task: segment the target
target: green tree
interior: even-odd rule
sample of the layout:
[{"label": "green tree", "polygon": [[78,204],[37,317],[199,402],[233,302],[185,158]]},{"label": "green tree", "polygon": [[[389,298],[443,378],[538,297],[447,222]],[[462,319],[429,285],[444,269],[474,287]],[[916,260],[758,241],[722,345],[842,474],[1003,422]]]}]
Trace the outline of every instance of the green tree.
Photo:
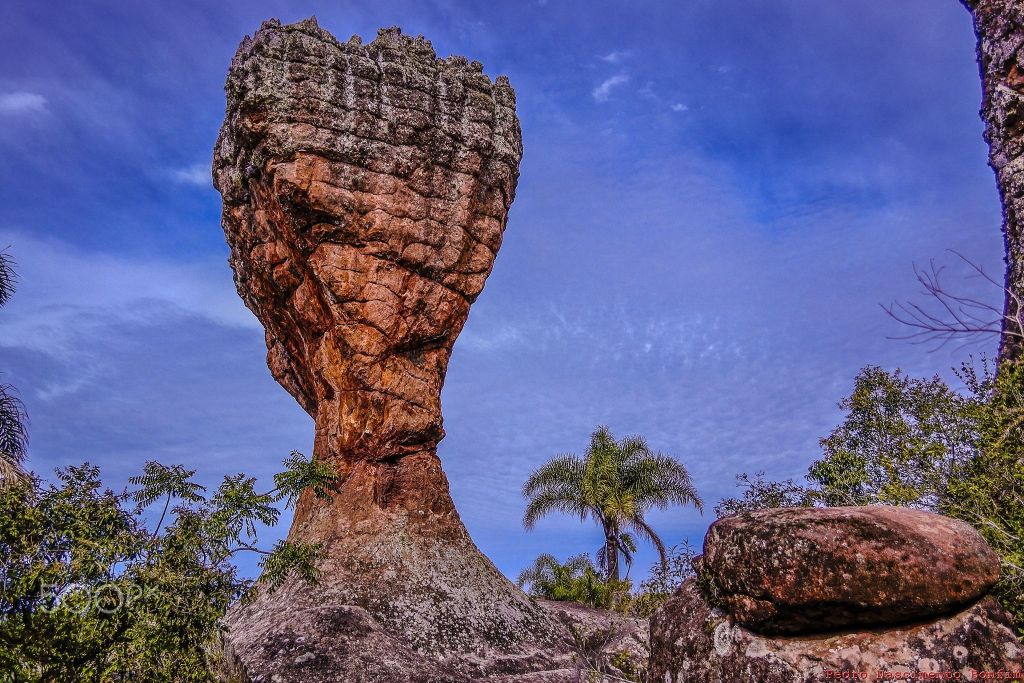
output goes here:
[{"label": "green tree", "polygon": [[[0,384],[0,483],[25,480],[27,475],[22,466],[26,456],[27,442],[27,432],[26,428],[27,416],[22,401],[18,398],[15,388],[8,384]],[[14,293],[17,281],[12,257],[5,251],[0,251],[0,308],[7,304]]]},{"label": "green tree", "polygon": [[736,480],[745,489],[743,499],[724,499],[715,509],[719,515],[766,507],[886,504],[916,507],[962,519],[976,527],[1001,557],[1001,576],[995,592],[1014,616],[1019,629],[1024,633],[1024,379],[1024,364],[1003,362],[997,372],[984,360],[979,371],[965,363],[958,373],[967,391],[956,391],[937,377],[927,379],[909,378],[898,370],[890,373],[873,366],[866,367],[856,376],[853,393],[838,404],[846,411],[842,423],[820,442],[824,456],[810,464],[806,487],[792,481],[766,482],[759,472],[754,479],[742,474]]},{"label": "green tree", "polygon": [[717,516],[722,517],[747,511],[767,508],[800,507],[812,506],[820,497],[818,491],[800,484],[792,479],[781,481],[766,480],[764,471],[758,471],[752,477],[746,472],[736,476],[736,485],[743,490],[741,498],[724,498],[714,508]]},{"label": "green tree", "polygon": [[890,373],[874,366],[867,366],[856,376],[853,392],[838,404],[846,413],[842,424],[820,442],[824,456],[809,467],[808,479],[818,490],[822,502],[828,505],[855,505],[881,503],[937,510],[945,498],[948,484],[976,457],[978,450],[978,412],[988,398],[985,390],[964,395],[952,389],[936,376],[929,379],[909,378],[898,370]]},{"label": "green tree", "polygon": [[965,465],[957,470],[948,483],[938,509],[942,513],[962,519],[974,525],[1000,556],[1002,572],[996,590],[1001,601],[1013,614],[1019,632],[1024,636],[1024,362],[1003,360],[995,374],[986,364],[982,373],[976,373],[969,367],[965,367],[962,377],[975,400],[970,406],[976,437],[976,453]]},{"label": "green tree", "polygon": [[532,565],[521,572],[517,579],[517,586],[526,589],[531,596],[549,600],[575,602],[593,607],[606,609],[614,607],[619,600],[628,597],[630,586],[629,581],[615,581],[607,580],[601,574],[587,555],[583,554],[569,557],[563,565],[553,555],[544,553],[538,556]]},{"label": "green tree", "polygon": [[632,533],[649,541],[657,550],[662,561],[667,563],[667,553],[663,542],[645,520],[646,512],[655,507],[663,509],[672,504],[684,505],[691,504],[702,511],[703,505],[684,465],[672,457],[653,452],[642,437],[632,436],[616,441],[607,427],[601,426],[594,431],[584,457],[568,454],[556,456],[533,473],[524,485],[523,494],[529,501],[522,521],[526,529],[531,530],[539,519],[555,511],[578,516],[583,520],[590,517],[601,526],[605,540],[597,555],[598,563],[610,581],[620,581],[619,556],[629,565],[636,548]]},{"label": "green tree", "polygon": [[[133,681],[176,682],[211,681],[218,621],[233,602],[258,590],[275,590],[290,574],[315,583],[320,547],[280,542],[268,551],[258,546],[258,525],[277,523],[280,504],[288,505],[302,489],[312,488],[318,496],[330,495],[337,478],[328,467],[292,453],[270,492],[257,493],[254,479],[241,475],[229,476],[210,494],[192,479],[195,471],[151,462],[131,482],[136,489],[118,494],[103,488],[98,467],[87,464],[59,470],[57,482],[48,484],[35,477],[0,489],[0,673],[0,680],[17,682],[68,681],[124,682]],[[241,577],[231,560],[239,552],[261,553],[262,577],[255,583]],[[161,514],[152,530],[144,522],[144,511],[154,504]]]}]

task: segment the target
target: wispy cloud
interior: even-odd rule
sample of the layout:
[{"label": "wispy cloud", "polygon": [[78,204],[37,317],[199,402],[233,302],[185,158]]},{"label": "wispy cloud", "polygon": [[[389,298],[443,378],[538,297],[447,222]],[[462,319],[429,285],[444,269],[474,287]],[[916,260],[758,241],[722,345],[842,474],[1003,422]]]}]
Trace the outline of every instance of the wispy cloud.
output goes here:
[{"label": "wispy cloud", "polygon": [[685,112],[690,108],[686,104],[680,103],[675,103],[671,105],[671,110],[675,112]]},{"label": "wispy cloud", "polygon": [[0,113],[11,114],[38,113],[46,110],[47,102],[46,98],[41,94],[24,91],[17,91],[13,92],[0,93]]},{"label": "wispy cloud", "polygon": [[629,76],[625,74],[619,74],[609,78],[604,81],[592,91],[592,95],[595,101],[600,102],[604,102],[609,99],[612,89],[629,81]]},{"label": "wispy cloud", "polygon": [[211,174],[208,165],[196,163],[186,168],[173,170],[173,177],[180,183],[193,185],[201,187],[208,187],[212,186]]},{"label": "wispy cloud", "polygon": [[600,57],[602,61],[613,64],[617,64],[629,57],[631,53],[628,51],[622,51],[616,50]]},{"label": "wispy cloud", "polygon": [[23,233],[0,230],[0,244],[10,245],[22,284],[0,321],[0,348],[24,348],[64,358],[77,352],[74,340],[83,327],[115,323],[144,326],[173,315],[200,317],[220,326],[254,328],[259,324],[244,308],[231,286],[229,270],[214,260],[200,263],[176,262],[85,251],[56,240],[40,239]]}]

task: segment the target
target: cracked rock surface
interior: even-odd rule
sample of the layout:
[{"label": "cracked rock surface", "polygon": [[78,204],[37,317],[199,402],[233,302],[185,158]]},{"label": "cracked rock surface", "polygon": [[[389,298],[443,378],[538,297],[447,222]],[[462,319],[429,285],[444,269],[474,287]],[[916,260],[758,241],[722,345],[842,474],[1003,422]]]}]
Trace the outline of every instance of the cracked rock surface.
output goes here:
[{"label": "cracked rock surface", "polygon": [[[226,117],[215,147],[213,175],[223,199],[222,223],[239,294],[265,328],[270,371],[315,421],[314,458],[335,464],[345,483],[329,502],[304,494],[297,505],[289,539],[324,544],[327,553],[321,587],[292,583],[229,614],[228,647],[251,681],[334,680],[441,680],[542,670],[554,666],[565,637],[554,617],[505,579],[471,541],[453,505],[435,448],[443,436],[440,395],[452,347],[492,268],[515,192],[522,146],[513,90],[504,76],[491,82],[478,63],[459,57],[437,58],[429,42],[388,28],[366,45],[357,37],[341,43],[311,20],[284,26],[272,19],[241,44],[228,72]],[[363,636],[373,639],[379,651],[354,678],[317,678],[314,670],[336,671],[343,644]]]},{"label": "cracked rock surface", "polygon": [[1013,630],[1010,616],[988,592],[999,576],[999,559],[975,530],[963,522],[927,512],[887,506],[823,508],[789,508],[757,510],[720,519],[708,529],[696,579],[689,580],[650,618],[650,680],[660,683],[812,683],[839,680],[920,680],[960,671],[963,680],[974,680],[974,672],[1020,671],[1024,665],[1024,648]]},{"label": "cracked rock surface", "polygon": [[982,597],[995,585],[999,575],[999,558],[974,528],[962,521],[924,511],[891,506],[877,505],[848,507],[765,509],[719,519],[709,528],[704,541],[703,567],[717,588],[719,598],[739,623],[762,632],[812,632],[844,627],[891,624],[948,612]]},{"label": "cracked rock surface", "polygon": [[[695,581],[690,579],[651,619],[651,680],[660,683],[820,683],[838,680],[856,680],[850,675],[868,671],[869,680],[926,680],[929,672],[942,681],[941,675],[960,671],[963,680],[974,680],[973,672],[1019,671],[1024,663],[1024,652],[1011,627],[1009,615],[989,596],[952,614],[893,627],[788,636],[771,636],[758,633],[736,623],[727,612],[711,606]],[[915,675],[924,671],[924,678],[883,678],[887,675]],[[847,674],[843,679],[836,672]]]},{"label": "cracked rock surface", "polygon": [[1020,359],[1024,353],[1024,338],[1020,323],[1024,315],[1018,301],[1024,294],[1024,4],[1019,0],[962,0],[972,16],[977,37],[977,54],[982,81],[982,100],[981,117],[985,124],[984,137],[990,148],[989,163],[995,173],[1003,208],[1003,230],[1007,259],[1005,313],[1000,351],[1002,359]]}]

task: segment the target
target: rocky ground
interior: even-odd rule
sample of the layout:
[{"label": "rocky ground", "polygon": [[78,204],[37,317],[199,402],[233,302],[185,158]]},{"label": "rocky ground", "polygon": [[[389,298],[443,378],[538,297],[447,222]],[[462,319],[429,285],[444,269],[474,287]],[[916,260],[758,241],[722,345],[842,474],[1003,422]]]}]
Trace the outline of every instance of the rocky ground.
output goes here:
[{"label": "rocky ground", "polygon": [[[535,604],[561,625],[558,643],[551,647],[511,656],[438,659],[422,654],[380,624],[365,610],[352,606],[328,606],[289,611],[284,614],[266,614],[255,626],[247,612],[243,634],[229,638],[220,678],[226,683],[278,683],[297,680],[309,683],[376,683],[384,681],[399,683],[576,683],[589,680],[596,666],[607,667],[613,661],[618,664],[606,669],[616,675],[626,676],[645,671],[648,660],[648,621],[572,603],[538,600]],[[237,619],[228,619],[229,629]]]}]

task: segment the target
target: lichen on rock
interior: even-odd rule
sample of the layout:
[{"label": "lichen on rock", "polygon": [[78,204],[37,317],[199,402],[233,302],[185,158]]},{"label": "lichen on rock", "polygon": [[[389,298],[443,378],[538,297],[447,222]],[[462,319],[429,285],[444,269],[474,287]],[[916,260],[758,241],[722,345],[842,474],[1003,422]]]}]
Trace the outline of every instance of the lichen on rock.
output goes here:
[{"label": "lichen on rock", "polygon": [[[474,547],[454,507],[435,447],[443,437],[440,395],[452,347],[492,268],[515,193],[522,147],[514,93],[506,78],[488,79],[479,63],[456,57],[438,59],[428,41],[385,28],[367,45],[356,37],[341,43],[311,20],[285,26],[271,19],[241,44],[228,73],[226,117],[215,148],[213,174],[223,200],[222,222],[239,295],[265,327],[270,371],[315,421],[314,458],[335,464],[344,484],[329,502],[304,494],[297,504],[289,539],[324,544],[323,584],[315,589],[295,581],[230,613],[228,644],[254,680],[318,680],[310,668],[338,666],[335,655],[324,651],[352,634],[330,632],[334,623],[366,623],[404,645],[392,652],[429,669],[442,661],[448,677],[543,668],[563,636],[554,618],[514,586]],[[302,661],[305,678],[293,678],[268,649],[304,638],[310,650],[291,659]]]},{"label": "lichen on rock", "polygon": [[726,517],[712,524],[705,538],[702,566],[715,585],[718,598],[742,625],[763,632],[819,632],[837,628],[892,624],[948,612],[979,599],[993,587],[999,577],[999,558],[975,529],[962,521],[920,510],[880,505],[821,508],[784,508],[753,511]]},{"label": "lichen on rock", "polygon": [[973,680],[973,672],[1019,671],[1024,665],[1024,647],[1017,638],[1007,612],[988,593],[998,576],[999,558],[972,527],[958,520],[918,510],[885,506],[764,509],[726,517],[713,524],[706,535],[697,578],[688,580],[650,619],[650,680],[662,683],[813,683],[838,680],[923,680],[917,674],[959,674],[963,680]]},{"label": "lichen on rock", "polygon": [[788,636],[760,634],[739,624],[726,612],[710,605],[694,580],[689,581],[651,618],[651,657],[650,680],[660,683],[821,683],[838,680],[901,680],[884,676],[921,673],[959,673],[961,680],[972,680],[973,672],[1019,671],[1024,663],[1024,650],[1014,633],[1008,615],[992,597],[986,597],[956,612],[897,626],[812,633]]}]

